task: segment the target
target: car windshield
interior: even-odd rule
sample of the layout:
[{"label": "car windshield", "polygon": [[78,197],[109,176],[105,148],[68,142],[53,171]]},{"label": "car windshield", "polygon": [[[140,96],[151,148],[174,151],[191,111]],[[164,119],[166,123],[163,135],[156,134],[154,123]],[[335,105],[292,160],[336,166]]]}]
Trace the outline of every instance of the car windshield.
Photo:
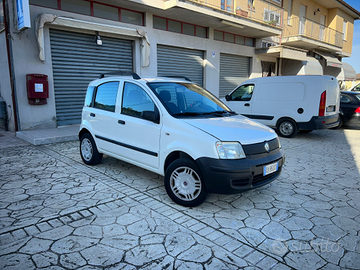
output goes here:
[{"label": "car windshield", "polygon": [[196,84],[183,82],[152,82],[147,84],[157,95],[172,116],[198,116],[200,115],[205,116],[207,115],[212,116],[228,116],[235,113],[230,110],[226,105],[208,91]]}]

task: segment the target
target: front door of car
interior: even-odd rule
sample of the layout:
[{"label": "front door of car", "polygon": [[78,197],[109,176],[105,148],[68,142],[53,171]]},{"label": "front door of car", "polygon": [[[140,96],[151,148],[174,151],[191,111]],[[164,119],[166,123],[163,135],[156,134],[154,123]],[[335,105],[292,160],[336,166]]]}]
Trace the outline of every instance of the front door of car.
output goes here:
[{"label": "front door of car", "polygon": [[254,84],[244,84],[246,85],[241,85],[230,94],[226,97],[226,105],[228,106],[234,111],[245,116],[250,117],[251,117],[252,113],[252,104],[253,100]]},{"label": "front door of car", "polygon": [[121,112],[117,116],[117,122],[114,129],[113,139],[116,143],[114,149],[119,157],[132,163],[141,166],[148,166],[150,170],[159,168],[160,140],[161,125],[159,121],[146,120],[144,114],[151,114],[156,115],[156,118],[159,119],[159,112],[154,102],[147,92],[140,86],[131,82],[124,82],[121,103]]}]

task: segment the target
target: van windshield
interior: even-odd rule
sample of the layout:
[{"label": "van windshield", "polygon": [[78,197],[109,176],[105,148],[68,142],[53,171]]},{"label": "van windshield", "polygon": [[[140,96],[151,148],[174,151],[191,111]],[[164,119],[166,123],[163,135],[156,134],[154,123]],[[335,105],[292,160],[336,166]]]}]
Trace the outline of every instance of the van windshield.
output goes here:
[{"label": "van windshield", "polygon": [[207,116],[205,115],[214,116],[227,116],[234,113],[228,107],[212,94],[197,84],[182,82],[152,82],[147,84],[159,98],[170,114],[174,116],[200,116],[198,115]]}]

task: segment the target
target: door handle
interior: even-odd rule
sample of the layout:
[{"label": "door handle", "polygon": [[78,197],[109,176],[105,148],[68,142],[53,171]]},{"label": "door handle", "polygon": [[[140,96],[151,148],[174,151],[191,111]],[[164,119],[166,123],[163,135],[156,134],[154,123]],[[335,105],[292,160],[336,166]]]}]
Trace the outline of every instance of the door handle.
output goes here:
[{"label": "door handle", "polygon": [[121,120],[118,120],[118,123],[124,125],[125,125],[125,121]]},{"label": "door handle", "polygon": [[97,116],[93,113],[90,113],[91,118],[92,117],[93,117]]},{"label": "door handle", "polygon": [[251,105],[248,103],[246,103],[243,105],[249,107]]}]

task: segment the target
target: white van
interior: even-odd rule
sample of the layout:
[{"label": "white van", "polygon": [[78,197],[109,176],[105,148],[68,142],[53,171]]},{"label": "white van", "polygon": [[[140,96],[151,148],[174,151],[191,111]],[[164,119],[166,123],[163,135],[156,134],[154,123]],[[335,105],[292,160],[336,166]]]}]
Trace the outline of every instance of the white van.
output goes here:
[{"label": "white van", "polygon": [[233,112],[218,99],[200,86],[184,79],[158,78],[140,78],[136,73],[131,76],[111,76],[90,82],[86,95],[79,135],[81,156],[85,164],[94,165],[101,162],[103,154],[125,161],[164,176],[165,189],[172,200],[179,204],[190,207],[200,205],[206,198],[208,193],[238,193],[268,184],[279,176],[285,161],[284,153],[277,135],[272,129]]},{"label": "white van", "polygon": [[331,76],[313,75],[300,75],[298,76],[286,76],[264,77],[251,79],[244,82],[224,98],[222,100],[226,105],[236,112],[269,126],[277,129],[280,136],[287,137],[292,137],[296,135],[298,131],[308,132],[316,129],[320,129],[337,127],[339,123],[340,92],[337,79]]}]

